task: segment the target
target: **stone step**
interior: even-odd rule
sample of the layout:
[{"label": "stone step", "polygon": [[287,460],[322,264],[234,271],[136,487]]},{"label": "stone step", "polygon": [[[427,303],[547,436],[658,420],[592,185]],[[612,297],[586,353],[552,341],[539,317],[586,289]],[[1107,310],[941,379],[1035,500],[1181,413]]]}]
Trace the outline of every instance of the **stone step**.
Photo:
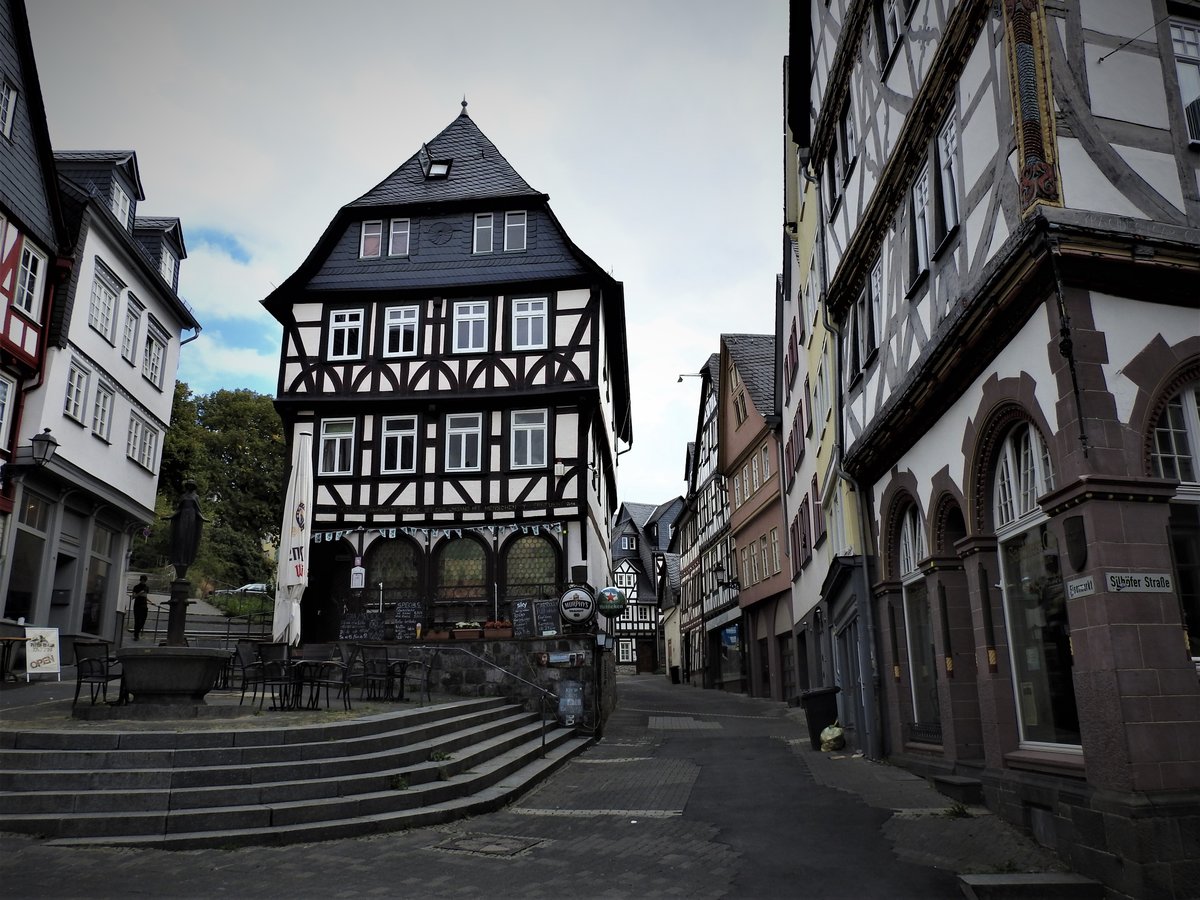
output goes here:
[{"label": "stone step", "polygon": [[[514,711],[512,706],[497,704],[463,710],[456,704],[431,708],[423,714],[418,710],[391,715],[376,723],[381,727],[364,732],[321,728],[269,729],[238,733],[254,738],[244,743],[203,746],[153,746],[133,739],[155,733],[129,733],[130,742],[117,748],[98,746],[99,742],[85,739],[79,749],[20,748],[0,751],[0,790],[19,789],[8,785],[8,779],[22,775],[31,780],[41,774],[48,778],[75,771],[99,777],[115,772],[169,770],[188,777],[231,777],[251,766],[318,764],[330,757],[341,761],[468,728],[503,718],[530,717],[535,714]],[[84,735],[92,739],[103,735]]]},{"label": "stone step", "polygon": [[591,738],[571,737],[547,747],[544,759],[540,752],[540,738],[531,756],[520,747],[490,761],[485,772],[477,770],[460,777],[464,783],[474,782],[473,789],[456,797],[438,797],[438,784],[419,785],[404,792],[420,799],[420,806],[370,813],[334,820],[187,832],[163,831],[153,834],[60,838],[47,841],[50,846],[93,846],[146,847],[177,850],[286,844],[347,838],[409,828],[433,825],[496,810],[521,795],[591,743]]},{"label": "stone step", "polygon": [[934,788],[944,795],[964,805],[983,805],[985,801],[982,784],[980,780],[963,776],[951,775],[933,775],[930,779]]},{"label": "stone step", "polygon": [[1106,891],[1101,883],[1073,873],[1051,873],[1018,873],[963,875],[958,876],[960,889],[969,900],[1026,900],[1033,898],[1040,900],[1103,900]]},{"label": "stone step", "polygon": [[[89,794],[133,791],[161,797],[163,807],[211,805],[203,798],[226,796],[228,805],[261,801],[263,795],[309,779],[327,787],[307,790],[309,796],[320,796],[323,789],[336,793],[339,782],[401,767],[418,771],[436,753],[454,754],[481,742],[542,728],[533,714],[521,712],[501,718],[465,717],[415,729],[405,729],[356,746],[351,742],[318,745],[328,754],[347,749],[345,754],[297,757],[289,760],[246,758],[234,765],[192,766],[177,757],[178,768],[71,770],[17,770],[0,773],[0,814],[16,813],[31,803],[67,813],[77,811],[82,802],[95,809],[95,804],[87,800]],[[134,809],[147,808],[147,796],[130,802]],[[291,745],[305,751],[310,745]]]}]

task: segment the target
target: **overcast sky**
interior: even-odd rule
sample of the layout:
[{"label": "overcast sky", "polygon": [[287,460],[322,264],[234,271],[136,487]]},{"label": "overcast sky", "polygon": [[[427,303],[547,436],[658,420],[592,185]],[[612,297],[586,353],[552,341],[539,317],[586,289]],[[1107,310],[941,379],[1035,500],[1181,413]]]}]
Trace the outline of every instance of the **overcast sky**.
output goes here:
[{"label": "overcast sky", "polygon": [[184,347],[179,376],[196,392],[242,387],[274,395],[282,332],[258,302],[297,268],[338,209],[378,183],[454,119],[465,94],[471,117],[525,180],[544,194],[573,241],[624,285],[632,384],[633,450],[619,458],[620,500],[655,504],[682,493],[685,445],[694,435],[699,379],[676,380],[680,372],[697,372],[725,332],[771,333],[782,211],[782,66],[787,37],[787,0],[627,0],[536,2],[309,2],[305,0],[26,0],[51,136],[55,150],[135,149],[146,195],[138,214],[178,216],[189,252],[181,267],[180,288],[204,327],[200,338]]}]

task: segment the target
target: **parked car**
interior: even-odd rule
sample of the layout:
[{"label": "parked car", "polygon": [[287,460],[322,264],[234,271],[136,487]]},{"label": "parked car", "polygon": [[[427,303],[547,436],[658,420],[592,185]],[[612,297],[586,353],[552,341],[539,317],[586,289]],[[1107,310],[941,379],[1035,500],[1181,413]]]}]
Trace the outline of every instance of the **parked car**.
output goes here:
[{"label": "parked car", "polygon": [[263,583],[250,583],[234,589],[222,589],[211,592],[217,595],[227,595],[243,593],[265,594],[269,593],[267,584]]}]

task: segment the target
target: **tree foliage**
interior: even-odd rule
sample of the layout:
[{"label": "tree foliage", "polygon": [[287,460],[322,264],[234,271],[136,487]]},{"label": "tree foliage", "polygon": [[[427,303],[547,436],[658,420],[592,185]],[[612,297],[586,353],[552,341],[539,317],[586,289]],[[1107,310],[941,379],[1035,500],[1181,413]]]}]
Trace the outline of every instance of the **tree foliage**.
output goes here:
[{"label": "tree foliage", "polygon": [[193,395],[186,383],[176,382],[171,425],[164,440],[156,509],[157,520],[147,534],[134,541],[133,568],[153,568],[167,564],[169,552],[169,522],[187,479],[196,480],[206,521],[198,557],[188,573],[189,580],[205,589],[272,580],[274,564],[262,548],[278,544],[286,470],[286,446],[281,423],[270,397],[247,390],[219,390],[207,395]]}]

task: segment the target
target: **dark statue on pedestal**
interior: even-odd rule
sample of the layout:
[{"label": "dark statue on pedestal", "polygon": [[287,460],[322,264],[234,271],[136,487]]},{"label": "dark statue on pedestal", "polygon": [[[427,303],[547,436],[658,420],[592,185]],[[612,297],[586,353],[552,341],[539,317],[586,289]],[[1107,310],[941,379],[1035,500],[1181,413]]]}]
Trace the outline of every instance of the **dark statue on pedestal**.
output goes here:
[{"label": "dark statue on pedestal", "polygon": [[176,570],[176,580],[172,583],[171,592],[167,642],[168,646],[185,646],[186,609],[190,602],[190,584],[186,579],[187,570],[196,558],[201,538],[203,523],[208,520],[201,514],[196,482],[189,479],[183,483],[184,492],[180,499],[175,513],[171,516],[169,560]]}]

